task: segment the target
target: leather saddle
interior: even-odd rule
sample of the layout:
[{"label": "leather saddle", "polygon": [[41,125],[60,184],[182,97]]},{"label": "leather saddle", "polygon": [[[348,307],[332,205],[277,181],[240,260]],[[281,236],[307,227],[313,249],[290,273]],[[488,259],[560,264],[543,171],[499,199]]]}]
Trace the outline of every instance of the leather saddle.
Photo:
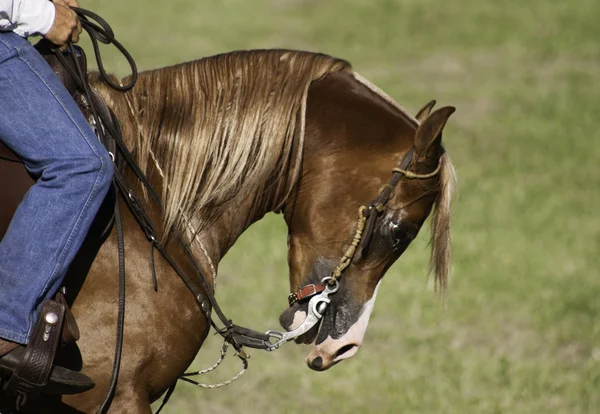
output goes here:
[{"label": "leather saddle", "polygon": [[[56,394],[64,394],[82,392],[93,387],[94,383],[84,376],[78,377],[76,371],[81,368],[80,355],[75,343],[79,338],[79,330],[62,289],[52,300],[45,301],[28,346],[19,348],[3,358],[3,378],[0,371],[0,400],[8,396],[16,400],[17,409],[26,403],[28,396],[34,396],[41,393]],[[16,209],[28,190],[35,182],[35,178],[29,175],[21,159],[0,141],[0,233],[0,241],[4,236]],[[116,197],[114,191],[107,196],[87,237],[65,280],[65,285],[69,286],[69,303],[73,300],[82,284],[96,253],[112,229],[112,212]],[[71,75],[50,49],[50,43],[43,40],[34,46],[44,56],[75,100],[84,114],[89,119],[90,112]],[[64,384],[49,381],[51,370],[65,370],[60,366],[53,366],[58,352],[66,352],[72,352],[74,348],[79,356],[74,364],[70,363],[69,370],[74,375],[62,375],[67,379]],[[77,58],[83,73],[87,73],[87,64],[84,52],[77,47]],[[109,111],[105,103],[101,101],[105,111]],[[7,368],[13,371],[7,376]],[[68,357],[60,359],[74,360]],[[72,384],[67,378],[73,378]]]}]

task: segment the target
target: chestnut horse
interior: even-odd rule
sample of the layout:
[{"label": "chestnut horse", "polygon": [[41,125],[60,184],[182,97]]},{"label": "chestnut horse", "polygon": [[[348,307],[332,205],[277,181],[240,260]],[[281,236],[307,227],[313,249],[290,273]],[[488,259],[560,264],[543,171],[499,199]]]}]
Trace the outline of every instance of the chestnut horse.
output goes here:
[{"label": "chestnut horse", "polygon": [[[381,91],[353,71],[347,62],[320,54],[277,50],[230,53],[142,73],[135,87],[126,94],[109,89],[93,74],[89,83],[101,94],[121,122],[124,139],[152,185],[161,196],[162,209],[147,200],[146,208],[167,251],[187,274],[195,273],[172,234],[182,234],[214,290],[218,263],[245,229],[271,211],[281,212],[289,228],[288,252],[290,291],[318,282],[332,273],[355,235],[358,208],[376,198],[402,159],[411,154],[406,173],[394,187],[386,207],[378,209],[367,243],[360,253],[350,255],[339,286],[319,324],[295,341],[315,344],[305,362],[313,370],[325,370],[356,353],[361,345],[382,277],[415,237],[433,208],[431,264],[439,292],[446,288],[449,264],[450,202],[455,172],[441,143],[442,131],[454,108],[446,107],[430,113],[433,103],[424,106],[415,118]],[[158,399],[193,361],[211,328],[193,295],[162,257],[156,255],[157,292],[152,288],[149,243],[126,207],[122,207],[127,265],[126,297],[127,301],[121,370],[110,412],[150,413],[150,403]],[[63,397],[55,408],[51,399],[44,402],[43,412],[95,412],[101,404],[110,382],[116,332],[118,279],[116,237],[113,230],[94,257],[85,244],[67,276],[67,284],[77,286],[69,292],[81,333],[79,344],[83,372],[96,382],[96,387],[86,393]],[[306,301],[299,301],[281,313],[280,323],[290,331],[301,325],[308,312]],[[133,175],[125,173],[126,182],[139,194],[145,193]],[[200,282],[191,281],[202,292]]]}]

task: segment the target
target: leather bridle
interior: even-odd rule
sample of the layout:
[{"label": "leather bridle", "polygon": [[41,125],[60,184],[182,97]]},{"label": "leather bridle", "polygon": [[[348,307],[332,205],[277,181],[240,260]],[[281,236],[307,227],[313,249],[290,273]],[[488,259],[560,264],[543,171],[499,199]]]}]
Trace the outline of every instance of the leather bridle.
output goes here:
[{"label": "leather bridle", "polygon": [[[414,154],[414,148],[411,148],[403,158],[398,168],[394,169],[392,176],[388,182],[381,187],[378,196],[369,203],[360,207],[358,220],[354,238],[350,246],[346,251],[331,274],[330,284],[340,280],[342,274],[351,262],[358,248],[362,257],[365,257],[372,238],[376,222],[378,217],[383,211],[390,199],[393,198],[395,188],[404,174],[400,171],[405,171],[412,162]],[[325,284],[322,282],[317,284],[310,284],[305,286],[290,294],[288,298],[290,307],[296,303],[310,298],[322,292],[325,288]]]},{"label": "leather bridle", "polygon": [[397,168],[394,168],[391,179],[380,188],[379,194],[369,204],[359,207],[359,214],[355,234],[350,245],[330,275],[322,279],[320,283],[306,285],[289,295],[288,299],[290,307],[299,302],[309,300],[307,316],[303,323],[294,330],[286,332],[272,330],[265,333],[277,341],[266,350],[275,350],[284,343],[304,334],[317,325],[327,309],[331,299],[329,297],[338,291],[341,278],[345,270],[349,267],[358,250],[362,258],[366,257],[371,242],[378,217],[383,213],[388,202],[393,198],[395,188],[403,177],[411,179],[425,179],[430,178],[438,174],[441,168],[441,160],[435,170],[427,174],[418,174],[407,169],[414,164],[415,149],[413,146],[405,155]]}]

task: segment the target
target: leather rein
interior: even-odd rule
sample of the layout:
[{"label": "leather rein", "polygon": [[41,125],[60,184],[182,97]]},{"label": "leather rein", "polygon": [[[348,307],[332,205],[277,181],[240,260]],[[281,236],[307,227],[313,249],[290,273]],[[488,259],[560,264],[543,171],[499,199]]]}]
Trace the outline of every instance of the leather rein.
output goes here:
[{"label": "leather rein", "polygon": [[[223,314],[199,265],[181,234],[176,234],[177,239],[196,271],[204,292],[197,289],[172,258],[158,239],[152,222],[146,213],[143,203],[126,184],[119,165],[115,165],[115,184],[123,199],[154,249],[158,250],[194,295],[204,314],[210,321],[211,306],[226,328],[220,329],[213,323],[213,327],[222,335],[240,352],[242,346],[257,348],[267,348],[262,341],[267,339],[266,335],[235,325]],[[137,78],[137,71],[134,61],[126,50],[114,38],[114,34],[107,23],[99,16],[89,11],[78,8],[73,8],[80,18],[83,28],[90,34],[98,62],[101,77],[113,88],[124,92],[132,89]],[[84,51],[69,44],[69,54],[78,72],[73,72],[59,50],[54,50],[57,57],[73,77],[87,101],[97,133],[105,143],[108,136],[116,145],[117,154],[110,154],[120,156],[141,183],[153,202],[164,212],[161,200],[137,164],[122,138],[118,120],[99,95],[92,90],[75,57]],[[106,73],[102,64],[96,40],[106,44],[113,43],[126,56],[132,70],[132,77],[127,85],[115,84]],[[155,291],[157,286],[154,268],[152,269]],[[89,21],[88,17],[94,18],[98,24]],[[206,294],[209,303],[203,298]],[[116,158],[114,164],[120,164]]]},{"label": "leather rein", "polygon": [[[208,283],[192,253],[188,245],[180,234],[176,233],[175,237],[196,271],[202,290],[198,289],[187,275],[183,272],[158,239],[152,222],[146,213],[144,206],[124,181],[120,166],[122,160],[127,164],[155,204],[164,212],[160,199],[139,167],[123,140],[118,120],[99,94],[91,89],[78,58],[85,58],[84,50],[68,42],[66,56],[56,47],[51,47],[52,51],[76,84],[79,91],[84,97],[86,105],[90,112],[97,136],[108,147],[113,149],[110,153],[114,163],[114,187],[143,231],[151,246],[151,266],[154,289],[158,290],[154,262],[154,249],[158,250],[194,296],[203,314],[219,334],[236,349],[237,355],[243,362],[245,371],[247,367],[247,356],[242,347],[246,346],[261,349],[267,349],[269,337],[259,332],[236,325],[224,315],[217,302]],[[101,77],[110,87],[123,92],[130,90],[137,79],[137,70],[134,60],[126,50],[114,37],[114,33],[106,21],[96,14],[87,10],[72,7],[79,17],[83,29],[87,31],[92,41]],[[123,339],[125,303],[125,254],[122,221],[117,200],[114,207],[119,259],[119,299],[117,323],[117,336],[111,381],[98,413],[107,412],[113,399],[119,373]],[[126,58],[132,71],[130,82],[126,85],[116,84],[107,74],[102,63],[98,42],[105,44],[114,44]],[[224,328],[219,328],[211,317],[213,307]],[[176,383],[169,390],[168,397],[172,392]],[[164,399],[163,405],[167,403],[168,398]]]}]

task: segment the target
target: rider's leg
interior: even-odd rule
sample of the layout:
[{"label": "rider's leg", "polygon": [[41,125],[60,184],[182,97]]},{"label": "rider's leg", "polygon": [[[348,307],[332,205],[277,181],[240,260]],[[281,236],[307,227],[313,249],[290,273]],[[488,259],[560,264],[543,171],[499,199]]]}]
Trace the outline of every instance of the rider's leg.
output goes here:
[{"label": "rider's leg", "polygon": [[75,103],[52,70],[29,42],[11,32],[0,33],[0,138],[9,148],[22,157],[29,172],[38,179],[36,184],[31,188],[18,208],[6,234],[0,244],[0,338],[26,344],[36,319],[36,313],[42,302],[59,288],[70,263],[80,247],[98,209],[110,186],[112,175],[112,163],[106,151],[99,142]]}]

